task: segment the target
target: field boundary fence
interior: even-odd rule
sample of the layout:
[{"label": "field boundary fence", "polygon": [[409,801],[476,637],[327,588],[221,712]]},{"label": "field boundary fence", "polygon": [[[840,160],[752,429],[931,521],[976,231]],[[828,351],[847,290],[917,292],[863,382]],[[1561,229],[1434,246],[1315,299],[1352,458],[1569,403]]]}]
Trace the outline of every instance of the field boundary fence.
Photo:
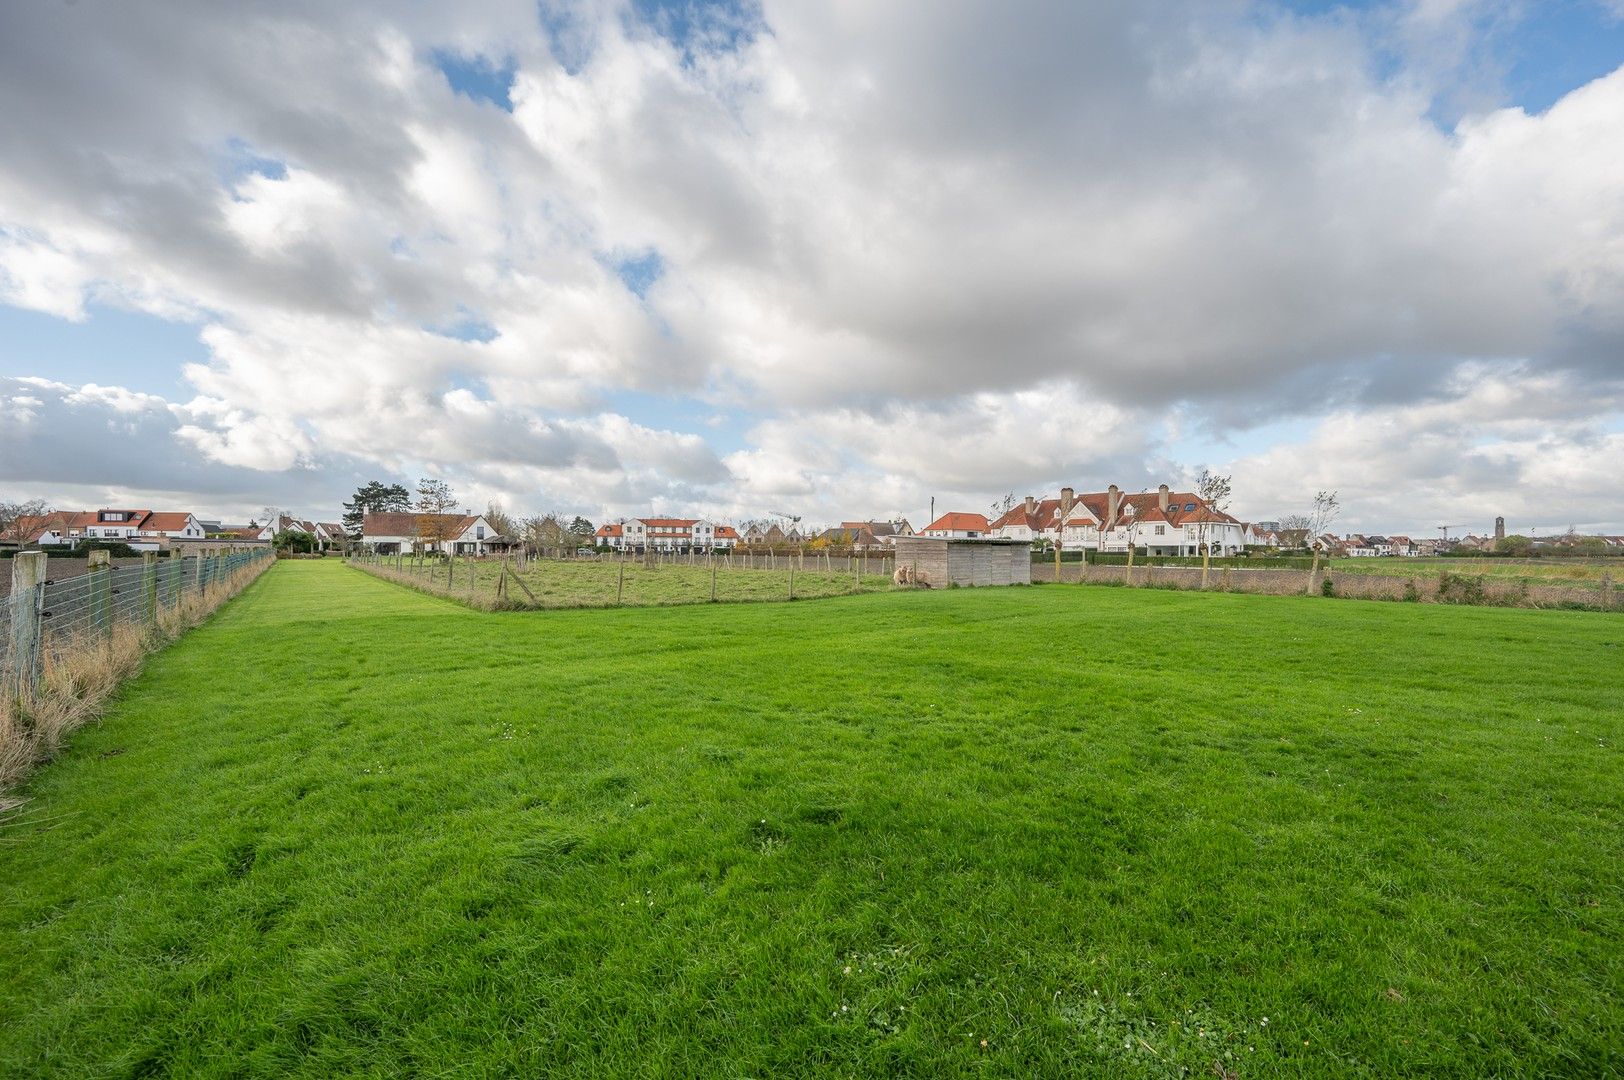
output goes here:
[{"label": "field boundary fence", "polygon": [[[717,551],[619,553],[560,559],[532,556],[520,553],[475,557],[435,554],[351,552],[345,562],[376,577],[485,610],[566,607],[659,606],[712,602],[734,602],[740,599],[718,593],[718,577],[722,572],[745,571],[775,572],[784,576],[782,596],[755,595],[751,600],[812,598],[797,589],[797,575],[822,575],[820,596],[837,595],[827,590],[829,578],[851,576],[852,592],[865,591],[864,581],[877,577],[892,578],[895,572],[895,555],[889,552],[840,555],[825,551],[807,551],[798,553]],[[614,598],[580,603],[551,603],[533,593],[524,575],[553,563],[574,564],[592,563],[615,568]],[[664,567],[684,567],[702,574],[689,592],[676,599],[653,601],[626,600],[627,570],[656,569]]]},{"label": "field boundary fence", "polygon": [[[1214,591],[1274,595],[1309,595],[1356,599],[1534,608],[1556,608],[1613,611],[1624,609],[1609,574],[1603,574],[1598,585],[1525,583],[1443,570],[1396,576],[1330,570],[1244,569],[1213,566],[1205,577],[1200,566],[1127,565],[1063,564],[1061,582],[1196,591]],[[1033,582],[1055,582],[1054,566],[1033,564]]]},{"label": "field boundary fence", "polygon": [[19,776],[29,763],[52,752],[61,737],[89,716],[100,700],[152,650],[190,626],[238,592],[274,562],[274,553],[268,548],[161,559],[149,554],[138,563],[113,564],[105,552],[91,552],[88,567],[75,566],[59,578],[53,577],[49,558],[42,552],[22,552],[10,560],[10,588],[0,602],[0,789]]}]

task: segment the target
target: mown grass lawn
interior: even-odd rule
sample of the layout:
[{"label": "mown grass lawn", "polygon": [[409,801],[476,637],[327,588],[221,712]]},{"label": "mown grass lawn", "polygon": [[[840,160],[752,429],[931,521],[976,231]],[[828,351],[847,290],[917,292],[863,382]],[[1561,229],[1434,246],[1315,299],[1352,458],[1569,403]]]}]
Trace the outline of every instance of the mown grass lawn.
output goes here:
[{"label": "mown grass lawn", "polygon": [[801,604],[483,614],[330,563],[280,564],[213,621],[151,661],[106,717],[34,779],[24,811],[0,830],[0,1076],[1068,1076],[1606,1076],[1624,1070],[1624,765],[1618,751],[1624,623],[1618,616],[1062,586],[871,595]]}]

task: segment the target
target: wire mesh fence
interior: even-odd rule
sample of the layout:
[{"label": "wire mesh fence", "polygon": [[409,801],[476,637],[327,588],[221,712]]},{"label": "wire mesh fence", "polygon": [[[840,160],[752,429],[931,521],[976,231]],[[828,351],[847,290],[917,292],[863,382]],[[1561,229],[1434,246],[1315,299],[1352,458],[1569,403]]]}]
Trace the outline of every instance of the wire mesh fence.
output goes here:
[{"label": "wire mesh fence", "polygon": [[267,548],[163,559],[149,557],[137,564],[111,565],[109,561],[92,562],[87,571],[59,579],[52,578],[48,559],[42,554],[22,554],[13,559],[9,593],[0,598],[0,683],[9,694],[22,698],[32,697],[46,669],[74,652],[96,647],[124,628],[158,630],[159,624],[191,600],[217,598],[247,582],[238,572],[268,563],[274,554]]},{"label": "wire mesh fence", "polygon": [[791,554],[714,551],[658,551],[560,559],[536,558],[519,552],[478,558],[429,554],[352,552],[346,561],[368,573],[481,609],[658,606],[703,603],[809,599],[891,589],[897,561],[892,553],[844,555],[820,549]]}]

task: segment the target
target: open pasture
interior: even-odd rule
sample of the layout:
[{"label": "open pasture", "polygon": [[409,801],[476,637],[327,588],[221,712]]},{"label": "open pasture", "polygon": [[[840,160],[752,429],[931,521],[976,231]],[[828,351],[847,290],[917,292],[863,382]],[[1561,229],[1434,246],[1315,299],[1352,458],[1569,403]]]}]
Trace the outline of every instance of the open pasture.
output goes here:
[{"label": "open pasture", "polygon": [[1354,573],[1413,578],[1437,577],[1440,573],[1470,577],[1482,577],[1485,581],[1534,585],[1548,584],[1600,588],[1604,577],[1609,577],[1617,587],[1624,588],[1624,558],[1571,558],[1551,557],[1539,559],[1473,558],[1389,558],[1347,558],[1331,560],[1327,567],[1339,573]]},{"label": "open pasture", "polygon": [[485,613],[422,595],[329,561],[280,563],[205,626],[151,660],[98,724],[34,777],[0,836],[0,1076],[62,1076],[1607,1076],[1624,1071],[1624,765],[1619,752],[1624,625],[1613,615],[1064,586],[870,594],[806,604]]},{"label": "open pasture", "polygon": [[740,556],[708,562],[705,556],[662,556],[653,560],[606,558],[511,560],[505,564],[497,558],[414,561],[410,558],[358,556],[359,568],[377,576],[480,607],[575,608],[621,606],[664,606],[719,602],[752,602],[818,598],[891,589],[890,562],[881,559],[831,560],[828,568],[821,556]]}]

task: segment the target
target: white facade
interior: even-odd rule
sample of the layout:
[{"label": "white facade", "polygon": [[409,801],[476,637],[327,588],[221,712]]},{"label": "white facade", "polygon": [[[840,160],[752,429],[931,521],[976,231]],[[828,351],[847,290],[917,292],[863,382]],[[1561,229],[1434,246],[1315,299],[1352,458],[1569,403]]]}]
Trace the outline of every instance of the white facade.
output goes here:
[{"label": "white facade", "polygon": [[615,550],[651,550],[664,552],[689,551],[731,550],[740,542],[738,533],[730,526],[707,519],[633,518],[599,528],[595,540]]}]

